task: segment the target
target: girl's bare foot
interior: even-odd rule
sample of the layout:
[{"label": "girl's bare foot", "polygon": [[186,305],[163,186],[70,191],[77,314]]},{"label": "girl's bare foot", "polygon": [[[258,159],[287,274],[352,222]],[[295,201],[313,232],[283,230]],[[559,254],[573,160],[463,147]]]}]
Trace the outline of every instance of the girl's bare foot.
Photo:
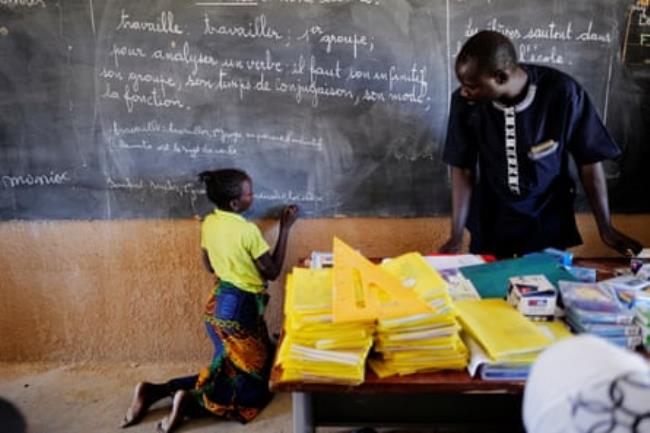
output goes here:
[{"label": "girl's bare foot", "polygon": [[141,421],[151,405],[162,398],[158,389],[159,385],[152,384],[147,382],[141,382],[136,385],[132,401],[123,420],[121,427],[124,428],[134,425]]},{"label": "girl's bare foot", "polygon": [[157,433],[171,433],[181,422],[185,415],[185,407],[189,396],[185,390],[180,390],[175,393],[170,414],[157,423]]}]

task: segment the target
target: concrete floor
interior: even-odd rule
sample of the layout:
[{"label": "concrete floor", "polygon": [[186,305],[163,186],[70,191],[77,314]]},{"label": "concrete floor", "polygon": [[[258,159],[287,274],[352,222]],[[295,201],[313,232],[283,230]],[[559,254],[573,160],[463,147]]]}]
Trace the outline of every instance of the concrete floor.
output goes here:
[{"label": "concrete floor", "polygon": [[[83,364],[62,366],[35,364],[0,364],[0,397],[13,403],[23,414],[27,421],[29,433],[81,433],[98,432],[151,433],[156,431],[156,422],[166,415],[171,399],[160,402],[151,409],[148,415],[139,425],[123,430],[118,427],[130,402],[134,385],[140,380],[159,381],[193,372],[200,366],[176,364],[136,365],[116,365]],[[178,431],[197,433],[232,432],[263,433],[292,433],[291,395],[279,394],[257,419],[247,425],[211,418],[187,421]],[[0,433],[5,431],[0,424]]]},{"label": "concrete floor", "polygon": [[[193,364],[107,364],[89,363],[69,365],[33,364],[14,364],[0,363],[0,399],[10,402],[20,410],[27,420],[27,433],[156,433],[156,423],[168,413],[171,399],[164,400],[153,406],[141,424],[124,429],[119,427],[125,412],[131,401],[133,388],[138,381],[164,382],[170,378],[194,373],[201,365]],[[181,433],[213,433],[217,432],[240,433],[292,433],[292,406],[290,394],[277,394],[274,399],[258,418],[246,425],[209,417],[201,419],[187,420],[177,431]],[[378,428],[376,433],[416,433],[449,432],[432,426],[428,428],[407,429],[401,428]],[[319,427],[316,433],[350,433],[355,427]],[[7,433],[6,421],[0,420],[0,433]]]}]

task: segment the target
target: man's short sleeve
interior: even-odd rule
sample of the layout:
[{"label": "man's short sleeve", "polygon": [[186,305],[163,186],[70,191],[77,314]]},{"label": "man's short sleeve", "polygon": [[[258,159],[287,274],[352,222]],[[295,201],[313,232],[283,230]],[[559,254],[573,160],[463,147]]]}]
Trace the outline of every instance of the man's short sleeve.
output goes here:
[{"label": "man's short sleeve", "polygon": [[254,224],[249,222],[244,239],[243,239],[245,248],[246,248],[253,259],[257,259],[265,253],[269,251],[270,249],[269,245],[263,237],[258,227]]},{"label": "man's short sleeve", "polygon": [[620,150],[608,132],[585,91],[580,86],[576,85],[576,89],[569,96],[570,108],[566,140],[567,148],[571,153],[578,165],[592,164],[603,160],[615,158],[620,154]]},{"label": "man's short sleeve", "polygon": [[452,95],[446,141],[443,156],[444,162],[454,167],[467,168],[474,168],[476,164],[478,154],[476,144],[471,138],[470,129],[468,126],[468,121],[471,115],[468,103],[462,100],[458,90]]}]

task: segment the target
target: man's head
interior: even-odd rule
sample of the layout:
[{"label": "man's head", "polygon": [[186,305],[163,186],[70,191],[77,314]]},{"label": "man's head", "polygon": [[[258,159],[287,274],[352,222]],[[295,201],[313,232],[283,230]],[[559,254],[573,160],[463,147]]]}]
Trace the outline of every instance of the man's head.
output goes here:
[{"label": "man's head", "polygon": [[455,70],[461,85],[461,96],[473,100],[495,100],[513,98],[520,89],[513,88],[512,76],[518,70],[517,54],[513,45],[509,39],[500,33],[492,31],[481,31],[469,39],[463,46],[456,59]]}]

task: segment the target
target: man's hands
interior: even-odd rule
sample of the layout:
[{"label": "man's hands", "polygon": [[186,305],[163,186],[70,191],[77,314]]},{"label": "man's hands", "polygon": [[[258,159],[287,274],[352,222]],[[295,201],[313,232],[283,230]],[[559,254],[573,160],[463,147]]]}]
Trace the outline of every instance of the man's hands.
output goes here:
[{"label": "man's hands", "polygon": [[630,256],[638,254],[642,248],[641,244],[635,240],[625,235],[614,228],[611,223],[606,183],[602,162],[592,164],[587,164],[579,167],[579,174],[597,224],[602,241],[611,248],[626,256]]},{"label": "man's hands", "polygon": [[600,236],[603,242],[623,255],[630,257],[639,253],[642,249],[642,245],[637,241],[620,232],[613,227],[609,226],[609,227],[600,231]]},{"label": "man's hands", "polygon": [[452,254],[460,252],[462,245],[464,229],[469,212],[470,204],[470,199],[472,194],[474,179],[474,172],[470,169],[455,167],[451,167],[452,205],[451,230],[450,237],[439,250],[440,253]]},{"label": "man's hands", "polygon": [[462,245],[462,237],[458,239],[451,237],[439,248],[439,252],[445,254],[455,254],[460,252]]}]

